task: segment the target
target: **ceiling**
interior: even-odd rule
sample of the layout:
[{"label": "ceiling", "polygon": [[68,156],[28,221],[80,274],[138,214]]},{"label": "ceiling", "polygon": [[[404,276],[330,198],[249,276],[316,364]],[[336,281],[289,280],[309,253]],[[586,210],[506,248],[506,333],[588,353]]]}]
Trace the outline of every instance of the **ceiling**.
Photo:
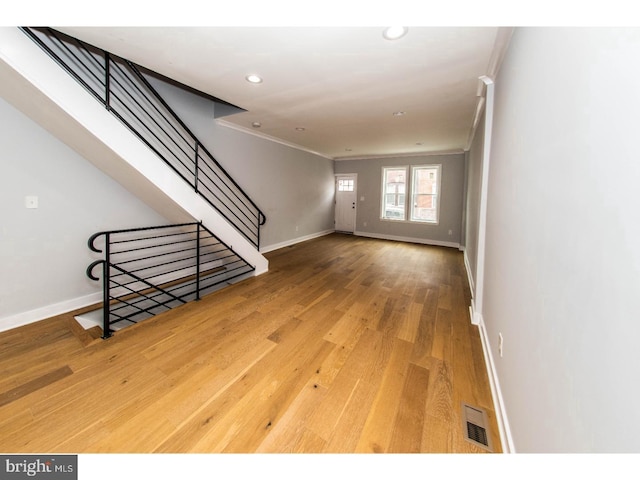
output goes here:
[{"label": "ceiling", "polygon": [[[59,30],[132,61],[165,76],[246,110],[219,120],[224,125],[243,130],[334,159],[339,159],[459,151],[467,149],[479,102],[479,76],[493,77],[507,46],[512,29],[500,27],[411,27],[403,38],[391,41],[383,38],[383,27],[231,27],[54,27]],[[251,84],[244,78],[250,74],[261,75],[263,83]]]}]

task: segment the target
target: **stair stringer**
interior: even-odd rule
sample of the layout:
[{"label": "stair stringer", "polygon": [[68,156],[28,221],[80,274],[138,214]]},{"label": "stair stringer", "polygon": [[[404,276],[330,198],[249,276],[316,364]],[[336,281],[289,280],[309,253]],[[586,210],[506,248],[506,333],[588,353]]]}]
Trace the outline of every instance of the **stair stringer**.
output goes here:
[{"label": "stair stringer", "polygon": [[9,102],[168,219],[173,222],[201,221],[225,243],[255,268],[255,276],[268,271],[268,260],[220,214],[132,133],[17,27],[0,27],[0,95]]}]

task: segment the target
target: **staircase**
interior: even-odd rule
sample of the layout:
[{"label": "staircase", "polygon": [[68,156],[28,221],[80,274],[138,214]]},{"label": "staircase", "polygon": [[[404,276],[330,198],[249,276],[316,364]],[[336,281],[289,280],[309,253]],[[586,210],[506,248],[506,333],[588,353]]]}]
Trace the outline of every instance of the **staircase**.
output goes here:
[{"label": "staircase", "polygon": [[[103,325],[104,337],[110,336],[111,325],[120,321],[135,322],[144,316],[198,297],[235,279],[268,271],[268,261],[260,252],[260,228],[267,220],[262,212],[155,91],[135,64],[50,29],[0,27],[0,94],[87,159],[174,223],[171,228],[190,229],[197,225],[197,238],[204,234],[242,266],[238,272],[229,274],[229,266],[196,262],[180,271],[160,274],[151,282],[108,258],[93,263],[88,270],[89,276],[95,279],[94,269],[102,263],[107,318]],[[101,232],[106,239],[132,232]],[[122,307],[132,299],[133,292],[123,293],[122,288],[135,290],[136,303]],[[94,245],[95,235],[89,246],[96,251],[101,250]],[[122,279],[121,285],[114,284],[113,277]],[[121,304],[111,309],[113,302]]]},{"label": "staircase", "polygon": [[93,312],[88,316],[100,319],[104,339],[110,337],[113,332],[128,325],[134,324],[215,291],[252,274],[255,269],[200,223],[190,223],[102,232],[95,233],[88,241],[89,248],[95,252],[104,254],[104,258],[93,262],[87,269],[87,276],[95,281],[101,281],[94,270],[100,266],[104,295],[103,308],[98,312]]}]

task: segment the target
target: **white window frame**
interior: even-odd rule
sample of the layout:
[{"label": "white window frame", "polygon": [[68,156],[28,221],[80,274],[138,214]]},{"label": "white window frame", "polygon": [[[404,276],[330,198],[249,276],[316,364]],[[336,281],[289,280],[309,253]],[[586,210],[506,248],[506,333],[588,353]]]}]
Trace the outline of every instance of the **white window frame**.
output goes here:
[{"label": "white window frame", "polygon": [[[423,223],[435,225],[439,224],[441,196],[441,175],[442,169],[440,164],[434,164],[430,165],[415,165],[411,167],[411,186],[410,199],[411,203],[410,205],[409,220],[412,222]],[[436,170],[436,192],[434,196],[436,208],[435,209],[435,220],[425,220],[414,218],[414,210],[417,206],[414,197],[414,189],[416,177],[414,172],[417,170]]]},{"label": "white window frame", "polygon": [[[422,165],[415,165],[383,166],[381,172],[381,195],[380,218],[383,221],[432,225],[438,225],[440,218],[440,207],[442,195],[441,187],[442,169],[442,164],[424,164]],[[419,169],[435,169],[437,170],[437,183],[435,196],[436,208],[436,217],[435,221],[427,220],[414,219],[414,202],[413,198],[414,182],[414,172]],[[405,199],[403,207],[404,211],[403,219],[390,218],[385,216],[386,208],[386,174],[387,170],[401,170],[402,168],[405,172],[405,191],[404,195]],[[408,202],[411,202],[410,206]]]},{"label": "white window frame", "polygon": [[[337,185],[338,183],[337,191],[351,192],[355,191],[355,179],[346,179],[337,178]],[[340,183],[342,182],[347,182],[345,183]]]}]

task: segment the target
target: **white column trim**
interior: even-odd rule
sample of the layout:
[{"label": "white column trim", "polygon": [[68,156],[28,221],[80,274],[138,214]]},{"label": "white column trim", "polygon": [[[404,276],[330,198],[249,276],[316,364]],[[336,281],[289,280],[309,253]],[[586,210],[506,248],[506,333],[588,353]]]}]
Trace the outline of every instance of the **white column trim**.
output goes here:
[{"label": "white column trim", "polygon": [[485,87],[485,120],[483,154],[481,182],[479,217],[476,270],[475,281],[475,290],[473,306],[474,311],[472,323],[479,326],[483,313],[484,270],[485,266],[486,226],[487,204],[490,160],[494,102],[494,81],[490,78],[482,75],[479,79]]}]

